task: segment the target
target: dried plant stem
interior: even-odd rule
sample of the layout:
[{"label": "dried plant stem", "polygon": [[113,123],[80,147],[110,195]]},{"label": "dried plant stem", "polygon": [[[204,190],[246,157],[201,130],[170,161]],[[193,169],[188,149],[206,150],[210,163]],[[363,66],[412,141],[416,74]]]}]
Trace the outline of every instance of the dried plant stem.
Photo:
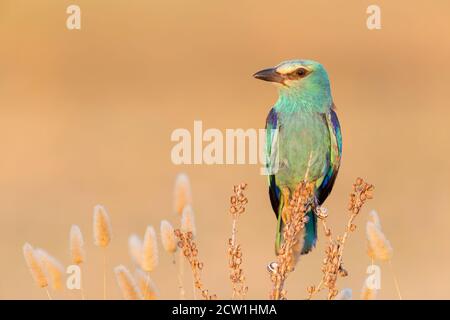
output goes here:
[{"label": "dried plant stem", "polygon": [[[178,283],[179,289],[180,299],[184,300],[185,298],[185,291],[183,282],[184,272],[184,267],[183,252],[182,250],[179,250],[179,255],[177,273]],[[174,255],[174,262],[175,260],[175,253]]]},{"label": "dried plant stem", "polygon": [[150,276],[150,272],[145,272],[146,277],[144,290],[143,291],[143,297],[146,297],[147,295],[147,294],[149,287]]},{"label": "dried plant stem", "polygon": [[[180,300],[184,300],[185,298],[185,288],[184,290],[182,275],[184,273],[179,271],[182,270],[181,263],[182,265],[182,260],[180,259],[177,265],[175,253],[173,253],[172,258],[173,256],[173,260],[172,263],[177,273],[177,279],[178,283],[179,295]],[[180,257],[181,259],[181,254],[182,254],[180,250]]]},{"label": "dried plant stem", "polygon": [[301,246],[300,235],[306,224],[306,214],[311,208],[311,200],[314,188],[314,183],[306,182],[308,172],[306,173],[305,180],[298,184],[294,192],[292,199],[288,202],[288,206],[286,212],[286,219],[283,234],[283,238],[284,240],[278,253],[277,260],[271,274],[272,288],[270,298],[274,300],[286,299],[286,292],[284,289],[284,284],[290,272],[294,270],[295,265]]},{"label": "dried plant stem", "polygon": [[[234,216],[233,218],[232,225],[232,235],[231,240],[229,245],[231,250],[233,250],[234,247],[235,249],[236,243],[237,224],[237,217]],[[234,282],[233,281],[233,287],[232,298],[233,300],[236,298],[237,292],[236,286]],[[230,272],[233,273],[233,270]],[[233,275],[229,276],[232,277],[232,276]]]},{"label": "dried plant stem", "polygon": [[48,289],[48,286],[44,288],[48,298],[48,300],[52,300],[52,298]]},{"label": "dried plant stem", "polygon": [[312,208],[314,188],[314,182],[309,182],[309,171],[311,166],[313,153],[310,153],[307,167],[304,178],[297,186],[291,196],[291,191],[286,188],[282,191],[284,196],[285,206],[281,215],[284,223],[283,234],[283,241],[277,255],[277,262],[269,264],[269,268],[271,273],[272,289],[269,297],[274,300],[286,299],[286,292],[284,289],[284,284],[288,276],[294,269],[299,257],[302,244],[301,232],[305,227],[306,221],[306,213]]},{"label": "dried plant stem", "polygon": [[[182,252],[184,256],[190,264],[194,282],[194,288],[200,291],[203,299],[208,300],[217,299],[216,295],[210,295],[208,290],[204,288],[204,286],[201,280],[201,271],[203,268],[203,264],[198,259],[198,250],[196,245],[194,241],[192,232],[182,232],[180,229],[175,230],[175,234],[178,239],[178,245]],[[196,297],[195,291],[194,289],[194,296]]]},{"label": "dried plant stem", "polygon": [[313,295],[321,291],[324,287],[328,288],[328,299],[333,299],[338,293],[336,283],[339,276],[343,277],[347,276],[347,272],[343,267],[342,259],[346,241],[350,233],[354,231],[356,228],[354,221],[366,201],[367,200],[372,198],[373,185],[366,183],[362,178],[357,178],[355,183],[353,185],[353,189],[350,195],[350,200],[348,208],[350,215],[344,234],[335,238],[332,237],[331,233],[331,229],[327,227],[326,221],[327,215],[318,214],[318,216],[322,221],[322,223],[328,243],[325,253],[325,257],[322,268],[323,277],[317,286],[312,286],[308,287],[308,299],[312,299]]},{"label": "dried plant stem", "polygon": [[[83,286],[83,277],[84,279],[83,275],[81,278],[80,285],[80,292],[81,298],[82,300],[86,300],[86,299]],[[81,269],[81,265],[79,266],[80,268],[80,273],[83,274],[82,270]]]},{"label": "dried plant stem", "polygon": [[396,290],[398,296],[400,300],[403,300],[402,297],[398,282],[397,277],[392,264],[391,260],[388,261],[393,277],[394,283]]},{"label": "dried plant stem", "polygon": [[143,298],[140,291],[134,278],[130,273],[128,269],[122,265],[120,265],[114,268],[114,272],[116,279],[116,281],[122,293],[124,299],[129,300],[142,300]]},{"label": "dried plant stem", "polygon": [[196,287],[196,281],[194,277],[193,278],[193,299],[196,300],[197,300]]},{"label": "dried plant stem", "polygon": [[230,279],[232,283],[232,299],[239,297],[240,299],[244,299],[248,289],[245,283],[245,278],[243,270],[241,266],[242,264],[242,253],[241,246],[237,242],[237,223],[239,218],[245,211],[245,207],[248,202],[248,200],[243,193],[248,184],[242,183],[238,185],[235,185],[233,189],[234,194],[231,196],[230,203],[230,209],[229,211],[232,216],[232,224],[231,237],[228,242],[228,258],[230,273]]},{"label": "dried plant stem", "polygon": [[107,263],[106,248],[102,248],[103,254],[103,299],[106,300],[106,291],[107,293],[106,285],[106,281]]}]

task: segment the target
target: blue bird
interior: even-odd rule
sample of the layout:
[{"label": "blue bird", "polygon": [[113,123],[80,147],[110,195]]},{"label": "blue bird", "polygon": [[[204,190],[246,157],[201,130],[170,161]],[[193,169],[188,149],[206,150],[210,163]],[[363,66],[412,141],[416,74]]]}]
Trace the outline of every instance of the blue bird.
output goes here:
[{"label": "blue bird", "polygon": [[[270,201],[278,221],[277,225],[275,247],[278,253],[283,240],[282,232],[284,224],[282,212],[297,185],[303,180],[307,172],[307,182],[314,182],[314,204],[312,210],[307,213],[308,219],[304,229],[303,240],[303,245],[299,254],[307,254],[315,247],[317,239],[317,220],[316,211],[324,202],[332,190],[340,165],[342,150],[342,139],[340,126],[331,94],[330,83],[326,70],[320,63],[309,60],[290,60],[282,63],[275,67],[259,71],[254,74],[255,78],[274,83],[278,88],[279,97],[269,114],[266,121],[266,148],[267,166],[274,171],[268,174]],[[277,161],[276,172],[274,160],[276,156]]]}]

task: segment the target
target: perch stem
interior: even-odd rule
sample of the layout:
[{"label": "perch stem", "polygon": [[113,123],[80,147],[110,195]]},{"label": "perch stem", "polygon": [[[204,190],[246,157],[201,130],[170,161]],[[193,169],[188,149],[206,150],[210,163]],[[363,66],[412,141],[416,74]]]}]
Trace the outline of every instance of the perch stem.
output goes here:
[{"label": "perch stem", "polygon": [[178,283],[179,295],[180,300],[185,300],[185,292],[183,284],[182,276],[182,272],[180,272],[180,264],[183,262],[179,260],[179,264],[177,269],[177,265],[175,253],[174,253],[172,257],[173,258],[172,263],[177,272],[177,279]]},{"label": "perch stem", "polygon": [[48,299],[48,300],[52,300],[52,298],[48,289],[48,287],[45,287],[45,291],[47,295]]},{"label": "perch stem", "polygon": [[107,261],[106,252],[106,248],[103,248],[103,299],[106,300],[106,283],[106,279]]},{"label": "perch stem", "polygon": [[395,273],[391,260],[389,260],[389,264],[391,271],[393,275],[394,284],[396,289],[397,294],[400,300],[403,300],[402,297],[399,286],[396,274]]}]

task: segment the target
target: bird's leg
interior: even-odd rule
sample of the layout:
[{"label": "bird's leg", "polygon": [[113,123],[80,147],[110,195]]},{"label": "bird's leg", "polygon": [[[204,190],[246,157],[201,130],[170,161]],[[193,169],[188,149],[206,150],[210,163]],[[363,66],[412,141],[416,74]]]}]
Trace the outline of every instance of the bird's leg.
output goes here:
[{"label": "bird's leg", "polygon": [[311,200],[310,198],[309,204],[318,218],[323,219],[327,217],[328,215],[327,210],[328,209],[323,206],[319,205],[317,197],[313,196]]}]

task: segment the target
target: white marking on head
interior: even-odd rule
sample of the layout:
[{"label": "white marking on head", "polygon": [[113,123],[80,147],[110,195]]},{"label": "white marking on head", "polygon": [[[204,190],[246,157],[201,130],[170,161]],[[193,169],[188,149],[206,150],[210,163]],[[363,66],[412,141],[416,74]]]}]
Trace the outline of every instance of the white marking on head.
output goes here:
[{"label": "white marking on head", "polygon": [[305,69],[305,66],[299,62],[287,62],[283,63],[282,63],[276,67],[276,71],[281,74],[288,74],[294,71],[300,67],[304,67]]}]

